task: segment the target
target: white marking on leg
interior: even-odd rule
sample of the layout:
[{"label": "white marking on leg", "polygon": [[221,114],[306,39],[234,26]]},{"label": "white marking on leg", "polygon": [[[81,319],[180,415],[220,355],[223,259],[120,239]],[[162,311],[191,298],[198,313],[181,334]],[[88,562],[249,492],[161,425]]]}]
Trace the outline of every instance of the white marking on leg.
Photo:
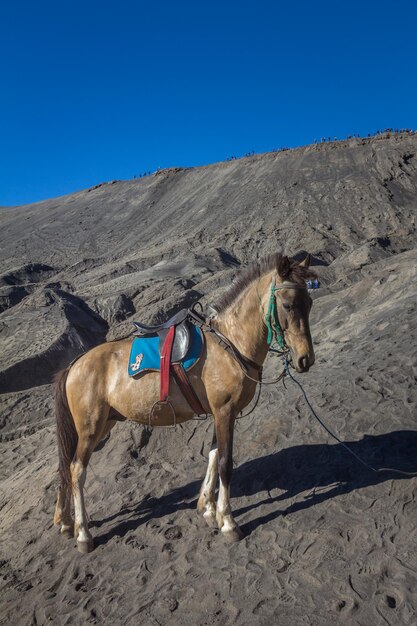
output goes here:
[{"label": "white marking on leg", "polygon": [[205,478],[203,483],[202,496],[204,500],[205,510],[203,515],[209,525],[211,525],[215,520],[216,508],[214,495],[218,472],[218,451],[216,449],[210,451],[209,456],[209,462]]},{"label": "white marking on leg", "polygon": [[237,525],[233,518],[230,503],[230,487],[225,488],[220,477],[220,485],[218,498],[217,505],[217,520],[219,527],[222,532],[228,532],[235,529]]},{"label": "white marking on leg", "polygon": [[207,470],[203,485],[203,493],[207,500],[212,500],[214,503],[214,492],[218,471],[218,449],[210,450],[209,457],[209,461]]},{"label": "white marking on leg", "polygon": [[218,453],[217,449],[212,449],[209,454],[209,460],[206,474],[201,487],[197,508],[200,512],[204,511],[203,516],[209,526],[215,526],[216,522],[215,514],[216,512],[216,508],[214,496],[215,489],[218,473]]}]

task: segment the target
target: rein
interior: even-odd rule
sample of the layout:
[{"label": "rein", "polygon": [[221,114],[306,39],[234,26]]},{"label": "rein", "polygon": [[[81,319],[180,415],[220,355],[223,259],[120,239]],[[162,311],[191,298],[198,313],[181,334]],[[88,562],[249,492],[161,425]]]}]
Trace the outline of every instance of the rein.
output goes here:
[{"label": "rein", "polygon": [[217,329],[211,325],[211,320],[207,320],[204,316],[196,312],[194,307],[189,311],[190,321],[201,329],[209,333],[214,337],[221,347],[227,351],[239,364],[243,372],[247,375],[247,369],[252,368],[259,373],[259,380],[252,379],[259,383],[262,379],[262,375],[263,367],[242,354],[230,340]]},{"label": "rein", "polygon": [[[335,440],[365,468],[375,473],[392,473],[404,476],[416,476],[417,472],[408,472],[392,468],[376,468],[366,462],[359,456],[328,427],[318,415],[311,404],[303,386],[290,372],[290,361],[288,357],[290,350],[285,340],[284,332],[279,321],[275,292],[284,289],[304,289],[303,286],[292,283],[283,283],[276,286],[275,277],[271,284],[267,313],[265,315],[265,323],[268,330],[267,342],[270,350],[283,357],[284,367],[278,378],[273,381],[262,381],[262,367],[251,361],[239,353],[236,347],[221,333],[212,327],[206,319],[192,310],[192,321],[205,330],[214,334],[218,341],[235,359],[241,367],[246,377],[260,385],[254,406],[244,415],[240,414],[236,419],[241,419],[251,414],[258,405],[263,384],[275,384],[282,380],[285,387],[285,378],[287,377],[298,386],[302,393],[307,406],[313,416],[327,433]],[[246,373],[248,364],[259,372],[259,379],[257,380]],[[271,347],[274,337],[279,347],[279,350]],[[264,311],[259,291],[257,291],[262,310]]]},{"label": "rein", "polygon": [[363,466],[367,469],[375,473],[393,473],[405,476],[417,476],[417,472],[409,472],[387,467],[376,468],[366,462],[358,455],[328,427],[318,415],[312,405],[306,393],[302,384],[290,373],[288,361],[285,358],[284,375],[286,375],[298,386],[302,393],[305,401],[312,415],[329,435],[335,440]]},{"label": "rein", "polygon": [[[281,289],[296,288],[304,288],[294,284],[281,284],[275,287],[275,278],[271,284],[269,303],[267,312],[265,316],[265,322],[268,329],[268,345],[270,346],[274,338],[275,338],[281,350],[280,351],[270,348],[271,351],[277,352],[283,356],[284,362],[284,369],[278,380],[282,379],[285,385],[284,381],[287,376],[298,386],[302,393],[305,401],[312,415],[319,423],[326,432],[335,440],[363,466],[367,469],[375,473],[393,473],[405,476],[416,476],[417,472],[408,472],[392,468],[376,468],[366,462],[359,456],[328,427],[318,415],[311,404],[302,385],[290,372],[290,363],[287,357],[289,353],[289,349],[285,341],[284,333],[279,322],[275,296],[275,292]],[[259,395],[255,406],[247,415],[253,411],[259,399]],[[261,300],[258,292],[259,301]]]}]

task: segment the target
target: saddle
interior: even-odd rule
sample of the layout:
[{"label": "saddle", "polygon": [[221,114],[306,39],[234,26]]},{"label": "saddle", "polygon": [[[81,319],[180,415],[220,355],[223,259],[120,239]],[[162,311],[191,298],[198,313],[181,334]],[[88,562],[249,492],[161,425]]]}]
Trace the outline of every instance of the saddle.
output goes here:
[{"label": "saddle", "polygon": [[147,325],[140,322],[133,322],[137,329],[134,335],[142,337],[159,335],[159,352],[162,356],[162,351],[170,329],[174,328],[174,335],[170,359],[172,363],[177,363],[184,359],[190,347],[190,328],[188,319],[189,309],[182,309],[168,320],[158,325]]},{"label": "saddle", "polygon": [[[134,321],[136,328],[135,334],[138,338],[159,337],[158,349],[160,360],[160,403],[169,404],[169,387],[171,373],[188,403],[196,415],[202,415],[206,413],[188,378],[184,363],[189,351],[193,352],[192,334],[198,329],[200,336],[200,357],[204,338],[204,333],[208,333],[237,361],[244,372],[254,369],[258,374],[260,382],[262,378],[262,367],[241,353],[219,330],[212,326],[211,321],[212,315],[208,318],[196,311],[195,305],[188,309],[182,309],[166,321],[156,325],[149,325]],[[132,364],[130,375],[134,375],[140,365]],[[144,356],[140,353],[135,359]]]},{"label": "saddle", "polygon": [[136,329],[134,335],[142,338],[159,336],[158,346],[160,358],[160,403],[169,403],[169,395],[170,375],[172,375],[190,406],[197,415],[201,415],[205,412],[197,395],[192,387],[182,363],[185,359],[190,349],[191,335],[190,319],[192,315],[190,309],[182,309],[166,321],[156,325],[149,325],[138,322],[134,322]]}]

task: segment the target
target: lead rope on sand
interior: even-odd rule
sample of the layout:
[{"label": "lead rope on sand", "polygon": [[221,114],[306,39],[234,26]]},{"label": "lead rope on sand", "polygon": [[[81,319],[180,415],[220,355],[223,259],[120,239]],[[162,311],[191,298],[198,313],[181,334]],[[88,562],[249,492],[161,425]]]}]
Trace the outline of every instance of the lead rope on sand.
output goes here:
[{"label": "lead rope on sand", "polygon": [[288,360],[285,358],[284,370],[286,375],[299,387],[304,397],[306,403],[311,413],[327,433],[348,451],[351,455],[355,457],[358,462],[375,473],[384,473],[382,472],[394,473],[406,476],[417,476],[417,472],[408,472],[392,468],[375,468],[366,462],[361,458],[345,443],[335,434],[326,425],[317,414],[310,402],[306,393],[301,383],[297,380],[294,377],[290,372]]}]

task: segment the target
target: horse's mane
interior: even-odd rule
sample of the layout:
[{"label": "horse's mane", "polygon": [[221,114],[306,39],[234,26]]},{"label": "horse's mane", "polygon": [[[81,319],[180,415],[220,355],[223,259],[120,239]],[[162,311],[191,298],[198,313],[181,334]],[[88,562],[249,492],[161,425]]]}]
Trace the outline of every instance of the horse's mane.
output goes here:
[{"label": "horse's mane", "polygon": [[264,257],[258,261],[252,263],[241,271],[234,280],[230,288],[223,294],[215,305],[216,312],[220,313],[226,310],[250,284],[272,270],[276,270],[282,279],[303,285],[306,279],[316,275],[310,269],[300,266],[297,261],[279,253],[275,253]]}]

